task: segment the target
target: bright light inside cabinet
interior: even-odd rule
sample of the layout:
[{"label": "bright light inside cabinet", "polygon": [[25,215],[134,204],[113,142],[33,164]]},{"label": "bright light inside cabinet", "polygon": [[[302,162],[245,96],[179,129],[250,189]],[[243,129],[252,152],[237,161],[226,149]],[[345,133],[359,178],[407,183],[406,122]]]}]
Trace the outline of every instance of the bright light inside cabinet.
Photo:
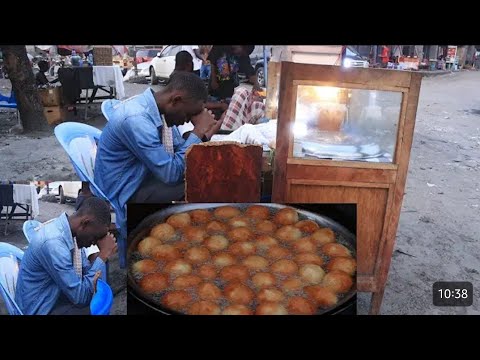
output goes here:
[{"label": "bright light inside cabinet", "polygon": [[295,122],[293,126],[293,133],[295,138],[300,138],[306,136],[308,131],[307,126],[305,123],[301,122]]},{"label": "bright light inside cabinet", "polygon": [[320,100],[337,101],[340,89],[336,87],[320,86],[316,86],[314,89],[317,97],[319,101]]}]

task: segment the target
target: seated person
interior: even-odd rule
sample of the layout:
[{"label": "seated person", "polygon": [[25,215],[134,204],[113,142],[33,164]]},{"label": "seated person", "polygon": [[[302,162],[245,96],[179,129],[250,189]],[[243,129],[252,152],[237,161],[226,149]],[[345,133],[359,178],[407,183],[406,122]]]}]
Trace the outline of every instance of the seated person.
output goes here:
[{"label": "seated person", "polygon": [[179,71],[192,72],[193,72],[193,59],[191,54],[187,51],[181,51],[176,54],[175,59],[175,66],[174,70],[170,76]]},{"label": "seated person", "polygon": [[[127,202],[152,203],[162,203],[181,200],[184,196],[185,151],[192,145],[210,138],[212,128],[216,123],[212,116],[204,107],[208,95],[203,81],[195,74],[179,71],[172,76],[165,87],[156,92],[149,88],[141,94],[123,101],[110,100],[106,110],[109,120],[99,140],[95,166],[95,182],[117,210],[117,225],[121,235],[126,237],[126,214],[125,210]],[[176,127],[190,120],[194,128],[186,140],[182,138]]]},{"label": "seated person", "polygon": [[[89,307],[94,291],[95,284],[100,272],[105,272],[105,261],[116,252],[116,244],[115,239],[108,231],[111,221],[109,204],[98,198],[93,197],[84,201],[80,209],[70,216],[64,213],[58,217],[47,222],[35,229],[36,233],[24,255],[20,267],[16,289],[15,300],[23,313],[27,315],[68,314],[89,314]],[[86,257],[84,249],[94,244],[101,250],[91,263]]]},{"label": "seated person", "polygon": [[48,70],[49,70],[47,61],[43,60],[42,60],[38,62],[39,71],[38,71],[35,76],[37,86],[43,86],[48,84],[55,83],[59,81],[58,79],[55,79],[51,81],[48,80],[45,74]]}]

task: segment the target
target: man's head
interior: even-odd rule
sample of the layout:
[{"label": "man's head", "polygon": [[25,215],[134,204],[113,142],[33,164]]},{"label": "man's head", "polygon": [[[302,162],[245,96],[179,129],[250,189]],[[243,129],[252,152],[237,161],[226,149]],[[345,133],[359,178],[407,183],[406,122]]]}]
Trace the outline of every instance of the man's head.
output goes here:
[{"label": "man's head", "polygon": [[196,115],[202,111],[208,96],[206,86],[197,74],[181,71],[172,74],[166,87],[155,94],[155,98],[160,111],[165,117],[168,126],[181,125],[189,121],[192,116]]},{"label": "man's head", "polygon": [[193,72],[193,59],[191,54],[187,51],[181,51],[176,54],[175,61],[175,71],[180,71]]},{"label": "man's head", "polygon": [[73,235],[76,237],[78,248],[88,247],[97,243],[97,241],[101,239],[107,235],[111,223],[110,206],[103,200],[96,197],[90,197],[85,199],[78,210],[70,217],[70,223]]},{"label": "man's head", "polygon": [[38,62],[38,66],[40,71],[43,72],[49,71],[48,70],[48,65],[47,61],[43,60],[42,60]]},{"label": "man's head", "polygon": [[231,45],[231,50],[233,54],[233,55],[240,56],[249,56],[253,51],[255,46],[253,45]]}]

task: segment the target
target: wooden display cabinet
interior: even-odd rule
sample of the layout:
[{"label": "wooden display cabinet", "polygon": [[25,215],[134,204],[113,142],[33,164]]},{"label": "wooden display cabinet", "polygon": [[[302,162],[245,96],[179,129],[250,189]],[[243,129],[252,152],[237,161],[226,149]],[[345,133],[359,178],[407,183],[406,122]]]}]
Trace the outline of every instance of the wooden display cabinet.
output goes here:
[{"label": "wooden display cabinet", "polygon": [[278,113],[277,144],[274,166],[272,201],[278,203],[357,203],[357,259],[358,263],[357,282],[358,291],[373,293],[370,310],[371,315],[379,313],[384,292],[398,225],[408,168],[421,81],[421,74],[380,69],[343,68],[336,66],[313,65],[282,62],[280,71]]}]

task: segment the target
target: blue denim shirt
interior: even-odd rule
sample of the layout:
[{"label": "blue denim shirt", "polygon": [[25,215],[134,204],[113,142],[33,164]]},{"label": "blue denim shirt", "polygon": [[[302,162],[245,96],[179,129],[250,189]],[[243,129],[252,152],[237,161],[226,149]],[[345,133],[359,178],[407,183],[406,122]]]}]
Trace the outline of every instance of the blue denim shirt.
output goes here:
[{"label": "blue denim shirt", "polygon": [[52,311],[59,300],[66,300],[80,307],[88,306],[92,298],[94,290],[93,279],[97,270],[105,271],[104,261],[98,257],[91,265],[82,248],[82,257],[83,277],[81,278],[76,274],[73,263],[73,251],[74,243],[67,216],[64,212],[60,217],[43,224],[37,232],[37,236],[33,237],[25,253],[21,263],[17,282],[15,300],[22,312],[27,315],[47,315]]},{"label": "blue denim shirt", "polygon": [[185,164],[185,152],[192,144],[201,143],[201,139],[192,133],[184,141],[175,125],[173,129],[173,135],[174,155],[169,154],[162,145],[161,128],[163,124],[160,113],[151,89],[147,90],[141,94],[123,101],[113,100],[105,107],[106,114],[109,120],[103,131],[99,141],[94,172],[95,182],[104,193],[116,209],[116,222],[121,234],[126,237],[126,203],[135,193],[147,177],[154,177],[167,184],[178,184],[184,180]]}]

